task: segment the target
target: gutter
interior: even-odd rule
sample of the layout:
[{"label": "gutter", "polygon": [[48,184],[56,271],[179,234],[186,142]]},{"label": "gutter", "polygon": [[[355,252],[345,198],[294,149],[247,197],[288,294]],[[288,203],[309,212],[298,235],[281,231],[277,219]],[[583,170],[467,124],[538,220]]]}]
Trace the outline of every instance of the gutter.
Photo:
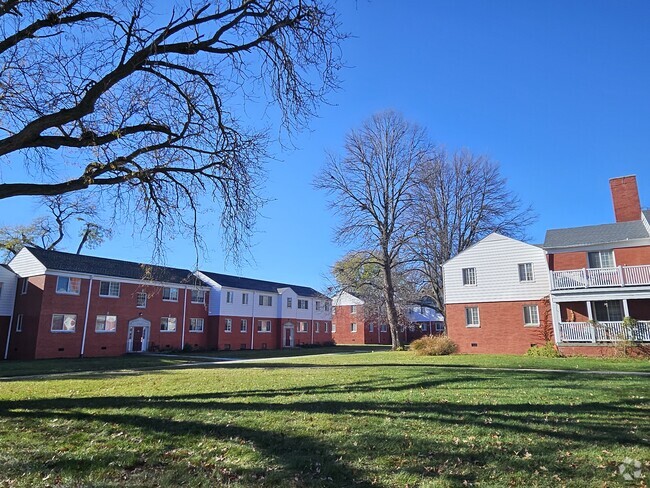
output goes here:
[{"label": "gutter", "polygon": [[88,320],[89,309],[90,305],[91,295],[93,280],[93,275],[89,275],[89,286],[87,300],[82,338],[80,357],[83,357],[85,352],[85,346],[87,330]]},{"label": "gutter", "polygon": [[186,316],[187,294],[187,286],[185,286],[184,291],[183,317],[182,324],[181,345],[181,350],[183,350],[185,345],[185,338]]}]

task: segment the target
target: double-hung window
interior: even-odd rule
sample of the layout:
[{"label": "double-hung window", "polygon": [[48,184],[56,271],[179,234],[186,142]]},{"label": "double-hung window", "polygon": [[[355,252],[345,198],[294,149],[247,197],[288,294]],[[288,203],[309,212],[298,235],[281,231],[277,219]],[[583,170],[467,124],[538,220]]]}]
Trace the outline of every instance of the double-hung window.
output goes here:
[{"label": "double-hung window", "polygon": [[536,326],[540,324],[538,306],[536,305],[527,305],[523,307],[524,325],[531,326]]},{"label": "double-hung window", "polygon": [[232,319],[228,318],[226,318],[224,324],[224,331],[228,333],[232,332]]},{"label": "double-hung window", "polygon": [[226,291],[226,303],[230,303],[229,304],[233,303],[234,299],[234,292],[232,291]]},{"label": "double-hung window", "polygon": [[533,264],[531,263],[522,263],[518,265],[519,277],[519,282],[530,282],[534,281]]},{"label": "double-hung window", "polygon": [[480,327],[479,308],[477,307],[465,307],[466,321],[466,327]]},{"label": "double-hung window", "polygon": [[189,332],[203,332],[204,328],[204,319],[202,318],[190,318]]},{"label": "double-hung window", "polygon": [[117,320],[117,316],[113,315],[97,315],[96,319],[95,330],[97,332],[116,332]]},{"label": "double-hung window", "polygon": [[120,283],[118,282],[100,281],[99,296],[104,297],[110,297],[119,298],[120,294]]},{"label": "double-hung window", "polygon": [[268,295],[260,295],[259,298],[259,305],[262,306],[272,306],[272,296]]},{"label": "double-hung window", "polygon": [[167,301],[176,302],[178,301],[178,288],[168,287],[164,287],[162,291],[162,297],[163,301]]},{"label": "double-hung window", "polygon": [[160,324],[160,328],[161,332],[174,332],[176,331],[176,327],[177,321],[175,317],[162,317],[161,320]]},{"label": "double-hung window", "polygon": [[136,297],[136,307],[139,308],[146,308],[147,304],[147,300],[148,296],[146,292],[137,292]]},{"label": "double-hung window", "polygon": [[321,309],[321,301],[317,301],[319,300],[315,301],[315,309],[316,311],[320,311]]},{"label": "double-hung window", "polygon": [[249,294],[247,293],[242,293],[242,305],[247,305],[249,302]]},{"label": "double-hung window", "polygon": [[18,314],[16,320],[15,332],[22,332],[23,328],[23,320],[24,318],[23,314]]},{"label": "double-hung window", "polygon": [[350,327],[350,331],[353,333],[356,333],[357,331],[357,324],[355,323],[351,323]]},{"label": "double-hung window", "polygon": [[473,268],[463,268],[462,271],[462,281],[463,285],[476,285],[477,281],[476,276],[476,268],[471,267]]},{"label": "double-hung window", "polygon": [[300,323],[299,321],[297,332],[301,333],[305,333],[308,332],[308,323],[306,322],[301,321]]},{"label": "double-hung window", "polygon": [[240,332],[247,332],[247,319],[241,319],[240,326]]},{"label": "double-hung window", "polygon": [[81,280],[80,278],[76,278],[61,276],[57,276],[56,293],[59,294],[71,294],[78,295],[80,292]]},{"label": "double-hung window", "polygon": [[191,292],[191,303],[198,304],[204,304],[205,302],[205,291],[203,290],[192,289]]},{"label": "double-hung window", "polygon": [[292,297],[287,297],[286,304],[287,302],[287,308],[292,308]]},{"label": "double-hung window", "polygon": [[304,299],[298,299],[297,304],[298,302],[298,309],[308,310],[309,306],[308,308],[309,303],[308,300]]},{"label": "double-hung window", "polygon": [[261,333],[270,333],[271,331],[271,321],[269,320],[261,320],[258,322],[258,326],[257,331]]},{"label": "double-hung window", "polygon": [[75,332],[76,326],[76,314],[53,314],[52,318],[51,327],[51,332]]}]

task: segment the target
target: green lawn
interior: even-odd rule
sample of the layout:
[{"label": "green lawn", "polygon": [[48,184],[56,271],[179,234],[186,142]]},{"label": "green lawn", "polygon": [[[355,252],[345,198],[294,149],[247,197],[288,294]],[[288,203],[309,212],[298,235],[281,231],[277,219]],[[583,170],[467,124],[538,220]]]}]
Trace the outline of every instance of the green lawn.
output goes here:
[{"label": "green lawn", "polygon": [[[334,486],[461,486],[465,483],[486,486],[644,486],[650,476],[650,376],[482,370],[477,367],[650,371],[648,361],[465,356],[418,358],[409,353],[374,352],[363,354],[313,355],[263,362],[204,364],[175,368],[173,363],[200,359],[133,357],[105,360],[105,373],[23,379],[16,377],[0,382],[0,486]],[[628,483],[617,472],[618,465],[627,457],[641,461],[644,478]],[[17,374],[12,362],[0,363],[0,378]],[[73,370],[96,364],[85,360],[64,362]],[[23,362],[21,370],[38,374],[37,362]]]}]

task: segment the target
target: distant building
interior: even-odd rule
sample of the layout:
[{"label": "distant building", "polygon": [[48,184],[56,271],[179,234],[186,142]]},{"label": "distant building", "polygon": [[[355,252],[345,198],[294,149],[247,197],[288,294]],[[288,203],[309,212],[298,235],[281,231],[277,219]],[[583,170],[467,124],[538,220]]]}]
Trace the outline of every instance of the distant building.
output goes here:
[{"label": "distant building", "polygon": [[[384,317],[378,319],[375,313],[366,309],[366,304],[362,299],[344,291],[332,297],[333,314],[332,323],[332,339],[338,344],[391,344],[391,337],[389,328]],[[407,312],[406,323],[400,329],[400,339],[407,343],[424,335],[444,333],[444,317],[427,300],[409,305]]]},{"label": "distant building", "polygon": [[331,300],[308,287],[270,282],[207,272],[192,272],[186,269],[171,268],[25,247],[13,258],[7,267],[0,268],[0,342],[5,358],[29,359],[89,356],[106,356],[189,347],[197,349],[269,349],[330,342]]},{"label": "distant building", "polygon": [[[493,353],[524,353],[532,344],[542,344],[547,337],[554,341],[559,349],[568,354],[607,354],[615,343],[623,338],[650,343],[650,211],[642,212],[635,176],[610,179],[610,184],[616,219],[615,223],[547,231],[543,246],[534,246],[493,233],[443,265],[447,325],[449,337],[458,343],[460,352]],[[625,327],[623,321],[626,316],[636,320],[634,327]]]}]

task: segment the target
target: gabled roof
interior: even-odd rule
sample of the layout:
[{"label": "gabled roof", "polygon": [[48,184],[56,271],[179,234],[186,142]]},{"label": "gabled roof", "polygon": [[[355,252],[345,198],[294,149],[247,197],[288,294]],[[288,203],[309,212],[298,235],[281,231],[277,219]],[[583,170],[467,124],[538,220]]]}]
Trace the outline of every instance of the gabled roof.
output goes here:
[{"label": "gabled roof", "polygon": [[305,297],[317,297],[326,298],[323,294],[310,287],[281,283],[229,275],[204,271],[200,271],[207,277],[224,287],[251,290],[272,293],[278,293],[278,289],[288,288],[292,289],[297,295]]},{"label": "gabled roof", "polygon": [[166,267],[140,263],[75,254],[32,247],[26,247],[28,251],[49,270],[98,275],[111,277],[179,284],[193,284],[201,286],[205,286],[190,270],[177,268]]},{"label": "gabled roof", "polygon": [[589,245],[605,244],[637,239],[642,239],[650,237],[649,232],[641,219],[636,221],[621,222],[606,224],[560,229],[552,229],[547,231],[544,244],[544,248],[556,248],[575,247]]}]

